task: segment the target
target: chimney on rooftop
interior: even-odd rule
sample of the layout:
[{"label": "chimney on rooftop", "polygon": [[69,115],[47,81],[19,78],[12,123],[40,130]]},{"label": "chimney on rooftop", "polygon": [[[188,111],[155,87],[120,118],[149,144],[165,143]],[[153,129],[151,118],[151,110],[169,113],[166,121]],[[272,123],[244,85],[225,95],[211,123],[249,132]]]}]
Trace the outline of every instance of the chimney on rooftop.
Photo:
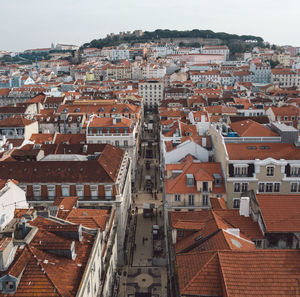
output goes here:
[{"label": "chimney on rooftop", "polygon": [[250,198],[248,197],[241,197],[240,201],[239,214],[242,216],[249,217],[250,215]]}]

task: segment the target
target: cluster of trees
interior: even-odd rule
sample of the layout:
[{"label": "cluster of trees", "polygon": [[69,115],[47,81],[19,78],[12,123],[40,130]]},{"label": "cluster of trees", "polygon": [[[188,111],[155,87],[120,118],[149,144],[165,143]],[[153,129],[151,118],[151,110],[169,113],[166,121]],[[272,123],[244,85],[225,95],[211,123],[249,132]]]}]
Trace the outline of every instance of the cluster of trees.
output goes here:
[{"label": "cluster of trees", "polygon": [[70,51],[52,50],[51,51],[43,53],[34,53],[36,52],[30,53],[24,52],[12,57],[9,55],[4,55],[1,59],[0,57],[0,62],[2,62],[6,64],[31,64],[37,61],[46,60],[50,60],[51,56],[49,55],[52,53],[64,53],[69,52],[73,56],[64,58],[66,60],[71,61],[74,57],[74,51],[68,50]]},{"label": "cluster of trees", "polygon": [[[91,47],[100,48],[100,49],[107,46],[116,46],[122,43],[126,42],[132,44],[140,42],[155,41],[164,38],[174,39],[177,38],[203,38],[218,39],[222,41],[222,43],[228,45],[234,51],[238,43],[240,48],[241,52],[245,51],[251,44],[257,46],[263,46],[264,43],[262,38],[257,36],[247,35],[242,35],[230,34],[223,32],[219,32],[217,33],[210,30],[201,30],[195,29],[190,31],[166,30],[159,29],[151,32],[145,31],[141,37],[136,37],[134,34],[126,36],[121,36],[117,35],[112,37],[108,37],[101,39],[97,39],[93,40],[89,43],[84,44],[83,48]],[[200,46],[200,44],[196,42],[192,43],[191,44]],[[243,44],[247,44],[247,46],[240,46]]]}]

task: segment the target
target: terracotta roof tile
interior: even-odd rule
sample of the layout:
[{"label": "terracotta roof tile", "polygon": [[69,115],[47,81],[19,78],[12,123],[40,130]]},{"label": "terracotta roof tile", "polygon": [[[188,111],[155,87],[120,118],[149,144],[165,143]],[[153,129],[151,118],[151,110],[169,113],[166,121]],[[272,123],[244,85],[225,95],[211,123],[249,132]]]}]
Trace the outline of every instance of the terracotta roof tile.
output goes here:
[{"label": "terracotta roof tile", "polygon": [[272,194],[268,195],[262,195],[258,194],[256,196],[267,232],[300,232],[300,195],[276,195]]},{"label": "terracotta roof tile", "polygon": [[244,297],[259,296],[271,297],[280,296],[297,296],[299,280],[297,276],[300,269],[300,255],[298,250],[256,250],[254,251],[230,251],[208,252],[195,253],[182,255],[177,255],[176,259],[178,268],[178,273],[179,285],[181,296],[186,294],[203,296],[246,296]]},{"label": "terracotta roof tile", "polygon": [[7,118],[0,121],[0,127],[24,127],[31,124],[35,122],[36,121],[29,120],[20,116],[14,116],[16,117]]},{"label": "terracotta roof tile", "polygon": [[228,154],[230,160],[253,160],[258,159],[263,160],[268,158],[292,160],[300,159],[300,149],[295,146],[294,144],[290,143],[225,143]]},{"label": "terracotta roof tile", "polygon": [[245,120],[241,121],[238,121],[230,124],[230,126],[233,131],[238,133],[240,137],[279,137],[279,135],[263,125],[256,122],[252,120]]}]

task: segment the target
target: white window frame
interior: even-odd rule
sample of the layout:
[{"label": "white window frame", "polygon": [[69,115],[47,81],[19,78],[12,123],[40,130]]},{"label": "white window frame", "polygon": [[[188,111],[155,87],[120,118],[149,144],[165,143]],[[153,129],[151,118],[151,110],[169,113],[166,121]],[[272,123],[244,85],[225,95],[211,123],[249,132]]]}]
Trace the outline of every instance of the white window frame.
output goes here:
[{"label": "white window frame", "polygon": [[179,194],[175,194],[174,197],[174,201],[180,201],[181,199],[181,195]]},{"label": "white window frame", "polygon": [[[56,186],[54,185],[47,185],[47,190],[48,198],[50,199],[54,199],[56,195]],[[50,194],[53,193],[52,195]]]},{"label": "white window frame", "polygon": [[[265,191],[265,183],[261,182],[263,183],[259,183],[258,186],[258,192],[260,193],[264,193]],[[261,189],[262,186],[262,191]]]},{"label": "white window frame", "polygon": [[40,197],[41,195],[41,185],[33,185],[33,196],[36,197]]},{"label": "white window frame", "polygon": [[234,183],[234,192],[238,193],[239,192],[240,192],[241,187],[240,183]]},{"label": "white window frame", "polygon": [[[68,185],[63,185],[61,186],[62,192],[62,197],[69,197],[70,195],[70,186]],[[66,189],[68,194],[66,196],[66,191],[65,193]]]},{"label": "white window frame", "polygon": [[273,191],[273,183],[271,182],[269,183],[268,181],[265,185],[265,192],[268,193],[272,193]]},{"label": "white window frame", "polygon": [[[238,209],[240,205],[240,198],[233,198],[233,207],[234,209]],[[236,202],[237,203],[238,205],[237,207]],[[238,203],[237,202],[238,201]]]},{"label": "white window frame", "polygon": [[289,190],[293,193],[297,192],[298,188],[298,184],[296,182],[292,182],[291,185],[291,189]]},{"label": "white window frame", "polygon": [[76,185],[76,194],[79,198],[83,198],[84,196],[84,185]]},{"label": "white window frame", "polygon": [[98,185],[90,185],[90,191],[92,200],[93,199],[97,199],[98,197]]},{"label": "white window frame", "polygon": [[202,197],[202,205],[204,206],[208,206],[209,202],[208,203],[209,199],[209,195],[205,194],[203,194]]},{"label": "white window frame", "polygon": [[104,186],[105,194],[106,199],[111,199],[113,190],[112,185],[106,185]]},{"label": "white window frame", "polygon": [[267,166],[266,169],[266,175],[268,176],[272,176],[270,177],[274,176],[274,172],[275,170],[274,166]]},{"label": "white window frame", "polygon": [[[244,181],[241,185],[241,192],[247,192],[248,190],[249,183],[245,182]],[[246,186],[246,190],[245,188]]]},{"label": "white window frame", "polygon": [[194,206],[195,202],[194,200],[195,196],[194,194],[189,194],[188,197],[188,205],[190,206]]}]

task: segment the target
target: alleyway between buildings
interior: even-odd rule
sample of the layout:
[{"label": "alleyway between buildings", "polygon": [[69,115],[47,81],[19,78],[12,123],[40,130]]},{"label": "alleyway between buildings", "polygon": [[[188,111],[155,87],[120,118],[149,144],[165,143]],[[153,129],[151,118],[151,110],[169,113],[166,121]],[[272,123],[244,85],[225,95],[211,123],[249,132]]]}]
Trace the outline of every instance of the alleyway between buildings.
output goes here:
[{"label": "alleyway between buildings", "polygon": [[[159,137],[158,126],[154,125],[154,131],[144,131],[139,154],[133,198],[132,216],[130,222],[130,228],[127,243],[127,264],[122,269],[119,286],[119,297],[167,297],[167,266],[163,220],[163,212],[159,162]],[[154,252],[153,234],[152,233],[153,225],[159,225],[159,240],[155,240],[155,246],[162,249],[158,252]],[[149,207],[147,214],[144,214],[143,209]],[[145,118],[146,123],[150,118]],[[151,155],[148,150],[152,151]]]}]

